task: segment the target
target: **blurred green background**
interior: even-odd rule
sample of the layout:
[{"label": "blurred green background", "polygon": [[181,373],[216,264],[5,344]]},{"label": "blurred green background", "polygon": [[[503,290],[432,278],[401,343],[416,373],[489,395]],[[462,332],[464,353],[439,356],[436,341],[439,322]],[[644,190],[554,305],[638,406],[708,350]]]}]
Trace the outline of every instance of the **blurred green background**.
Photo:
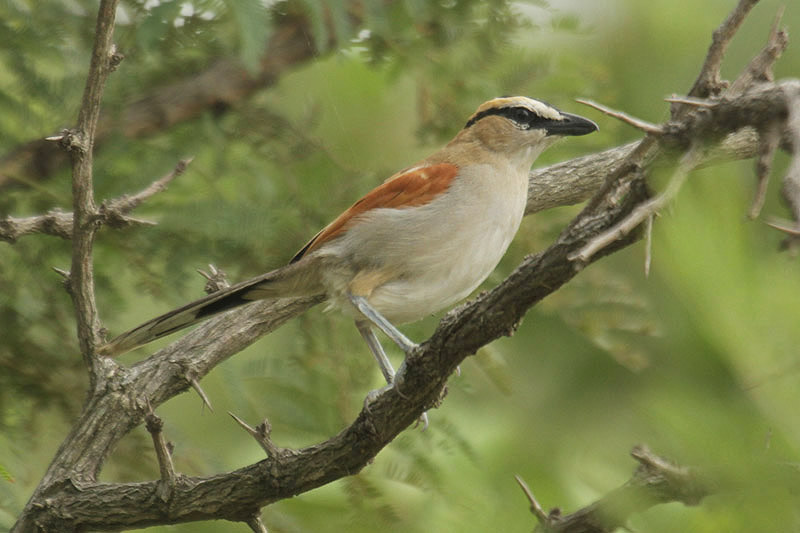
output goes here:
[{"label": "blurred green background", "polygon": [[[98,148],[94,173],[100,200],[138,191],[189,155],[195,158],[188,172],[134,213],[159,224],[120,231],[102,229],[96,247],[97,296],[103,324],[114,334],[202,294],[203,281],[194,270],[213,262],[236,281],[281,265],[339,211],[393,172],[425,156],[451,138],[481,101],[503,94],[531,95],[598,121],[601,132],[562,143],[538,159],[539,166],[635,140],[637,132],[572,101],[587,97],[656,123],[668,116],[664,96],[687,91],[697,74],[714,29],[732,9],[735,0],[562,0],[519,2],[262,2],[258,0],[122,1],[115,39],[127,57],[108,82],[103,112],[111,116],[160,87],[198,74],[222,57],[242,62],[255,76],[261,51],[285,16],[301,16],[318,51],[248,97],[208,107],[194,119],[134,139],[113,128]],[[464,362],[426,432],[406,430],[359,474],[264,509],[263,520],[271,532],[354,531],[531,531],[535,521],[512,475],[521,474],[546,508],[557,506],[567,512],[583,507],[630,478],[634,465],[627,452],[638,442],[682,463],[715,466],[729,487],[694,508],[669,503],[631,518],[634,531],[798,531],[797,481],[789,474],[800,460],[800,264],[778,249],[780,234],[744,217],[754,188],[753,162],[732,162],[695,173],[654,229],[652,273],[645,279],[642,243],[597,263],[530,312],[514,337],[497,341]],[[367,392],[381,385],[381,376],[351,322],[318,307],[221,365],[201,382],[216,410],[211,414],[191,392],[158,408],[180,472],[202,477],[261,460],[261,449],[225,414],[229,410],[253,424],[268,416],[278,446],[301,447],[327,439],[354,419]],[[13,245],[0,243],[0,528],[11,526],[82,406],[87,382],[75,340],[71,303],[52,267],[69,268],[69,243],[51,236],[28,236]],[[0,7],[0,156],[75,123],[94,31],[95,0],[7,0]],[[0,186],[0,215],[24,216],[71,205],[68,168],[48,173],[8,173]],[[733,77],[763,45],[779,5],[786,3],[785,27],[800,28],[800,4],[763,0],[748,18],[728,53],[723,74]],[[526,254],[545,248],[580,208],[568,206],[529,217],[487,288],[502,280]],[[105,481],[148,480],[159,473],[147,432],[140,427],[122,442],[101,475]],[[248,532],[244,524],[218,522],[149,529],[154,532]],[[796,76],[800,69],[798,48],[792,45],[776,67],[776,78]],[[764,216],[787,216],[773,178]],[[403,328],[412,339],[424,340],[437,325],[436,317]],[[121,359],[129,364],[151,353],[141,349]],[[778,157],[775,178],[786,168],[786,156]]]}]

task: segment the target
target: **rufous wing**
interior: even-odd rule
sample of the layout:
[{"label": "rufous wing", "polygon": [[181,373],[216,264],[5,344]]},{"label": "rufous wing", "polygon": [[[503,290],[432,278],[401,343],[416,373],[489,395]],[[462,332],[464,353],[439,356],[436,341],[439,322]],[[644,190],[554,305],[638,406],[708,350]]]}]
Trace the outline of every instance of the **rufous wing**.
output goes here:
[{"label": "rufous wing", "polygon": [[413,167],[395,174],[355,203],[315,236],[292,258],[291,262],[296,262],[309,253],[339,236],[361,215],[373,209],[382,208],[392,208],[399,209],[424,205],[430,202],[449,188],[458,171],[458,167],[450,163],[440,163],[438,164]]}]

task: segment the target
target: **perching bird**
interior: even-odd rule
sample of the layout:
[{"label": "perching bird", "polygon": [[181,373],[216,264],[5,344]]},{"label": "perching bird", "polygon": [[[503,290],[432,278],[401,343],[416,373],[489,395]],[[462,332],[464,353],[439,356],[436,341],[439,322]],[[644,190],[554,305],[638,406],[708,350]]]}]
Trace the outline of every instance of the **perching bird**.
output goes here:
[{"label": "perching bird", "polygon": [[372,327],[379,328],[407,354],[416,346],[394,326],[415,321],[447,307],[466,297],[487,278],[505,253],[521,222],[526,205],[529,171],[537,156],[561,137],[587,134],[599,129],[594,122],[579,116],[565,113],[539,100],[518,96],[492,99],[481,105],[451,142],[424,160],[396,174],[364,196],[311,239],[287,265],[213,293],[153,319],[121,335],[100,348],[101,355],[117,355],[187,327],[216,314],[257,300],[325,294],[331,304],[354,317],[356,326],[378,362],[388,384],[395,374]]}]

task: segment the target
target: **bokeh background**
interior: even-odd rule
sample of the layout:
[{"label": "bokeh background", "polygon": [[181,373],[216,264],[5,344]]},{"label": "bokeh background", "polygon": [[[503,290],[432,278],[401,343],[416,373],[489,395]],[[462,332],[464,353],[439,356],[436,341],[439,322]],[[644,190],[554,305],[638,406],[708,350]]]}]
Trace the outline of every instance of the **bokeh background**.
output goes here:
[{"label": "bokeh background", "polygon": [[[587,97],[653,122],[667,118],[666,95],[688,91],[702,63],[712,32],[734,6],[734,0],[605,0],[340,2],[236,0],[122,1],[115,38],[126,58],[109,80],[103,107],[111,128],[97,150],[95,177],[98,199],[136,192],[171,169],[182,157],[195,157],[188,172],[134,213],[159,225],[100,232],[95,255],[98,300],[103,324],[114,334],[202,294],[203,280],[194,271],[214,262],[235,282],[282,264],[331,218],[387,176],[433,151],[455,134],[480,102],[505,93],[531,95],[598,121],[601,132],[564,142],[540,157],[539,166],[635,140],[639,133],[573,101]],[[797,531],[800,446],[800,263],[779,249],[780,234],[745,216],[754,187],[752,161],[726,163],[697,172],[654,226],[652,272],[645,278],[642,243],[596,263],[530,312],[514,337],[497,341],[464,362],[441,408],[431,411],[429,431],[406,430],[359,474],[264,509],[263,520],[272,532],[475,531],[530,531],[535,521],[512,475],[522,475],[544,506],[570,511],[586,505],[629,479],[635,465],[627,453],[638,442],[684,464],[714,467],[725,488],[696,507],[664,504],[630,519],[635,531]],[[277,445],[297,448],[327,439],[354,419],[367,392],[381,385],[381,376],[351,322],[319,306],[221,365],[201,382],[216,410],[210,413],[192,391],[158,408],[179,470],[188,475],[211,475],[260,460],[263,452],[226,414],[229,410],[253,424],[268,416]],[[52,267],[69,268],[69,243],[52,236],[27,236],[14,244],[0,243],[0,528],[11,526],[83,404],[87,381],[78,352],[70,300]],[[84,85],[97,5],[91,0],[8,0],[0,6],[0,157],[73,124]],[[287,16],[300,18],[317,51],[246,97],[206,106],[194,118],[132,138],[122,128],[124,109],[164,86],[194,77],[220,60],[236,62],[257,78],[262,50]],[[68,166],[30,171],[4,166],[0,186],[0,215],[24,216],[71,206]],[[799,4],[764,0],[751,13],[732,45],[722,73],[732,78],[761,47],[781,3],[786,5],[783,23],[791,32],[800,27]],[[487,287],[502,280],[526,254],[545,248],[580,208],[576,205],[530,216]],[[104,481],[131,481],[158,478],[157,465],[147,432],[140,427],[123,441],[101,474]],[[246,532],[244,524],[215,522],[149,529],[154,532]],[[777,191],[787,157],[780,155],[764,211],[765,216],[788,216]],[[800,54],[794,43],[776,66],[776,78],[800,73]],[[438,316],[403,328],[412,339],[423,340],[434,330]],[[129,364],[151,353],[144,348],[121,359]],[[670,170],[652,177],[657,188]]]}]

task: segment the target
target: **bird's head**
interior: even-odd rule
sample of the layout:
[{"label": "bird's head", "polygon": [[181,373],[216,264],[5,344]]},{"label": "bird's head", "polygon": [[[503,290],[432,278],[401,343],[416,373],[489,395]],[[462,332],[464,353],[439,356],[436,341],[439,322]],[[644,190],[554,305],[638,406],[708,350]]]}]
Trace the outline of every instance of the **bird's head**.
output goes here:
[{"label": "bird's head", "polygon": [[562,137],[584,135],[597,130],[598,126],[591,120],[562,111],[542,101],[522,96],[494,98],[482,104],[469,119],[457,139],[478,141],[489,149],[515,159],[520,158],[530,165],[540,153]]}]

